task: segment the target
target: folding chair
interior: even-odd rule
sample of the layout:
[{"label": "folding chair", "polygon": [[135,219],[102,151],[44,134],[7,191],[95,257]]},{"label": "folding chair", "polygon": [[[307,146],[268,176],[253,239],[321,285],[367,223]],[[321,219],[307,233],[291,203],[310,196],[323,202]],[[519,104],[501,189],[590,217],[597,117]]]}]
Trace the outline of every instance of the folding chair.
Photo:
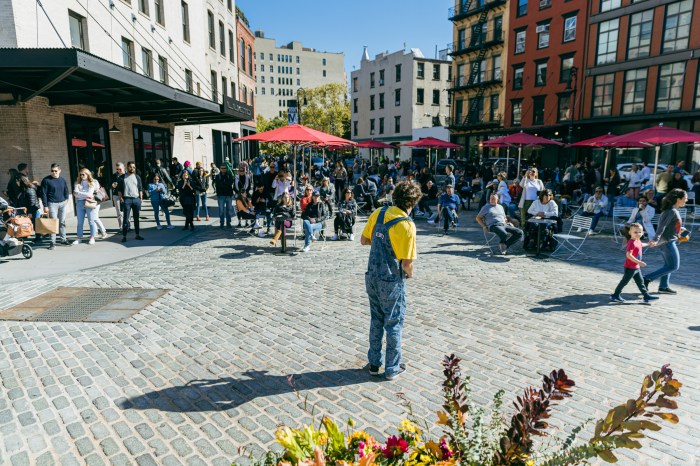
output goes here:
[{"label": "folding chair", "polygon": [[617,244],[622,237],[619,229],[623,227],[631,215],[634,208],[628,207],[613,207],[612,221],[613,227],[614,239]]},{"label": "folding chair", "polygon": [[490,253],[494,254],[493,248],[500,242],[500,237],[494,233],[489,231],[484,231],[482,228],[485,243],[485,247],[488,248]]},{"label": "folding chair", "polygon": [[575,256],[582,253],[580,250],[589,234],[590,228],[592,221],[592,217],[587,217],[576,215],[573,219],[569,229],[568,233],[563,233],[553,234],[554,238],[558,241],[558,245],[554,252],[549,257],[558,258],[564,260],[570,260]]}]

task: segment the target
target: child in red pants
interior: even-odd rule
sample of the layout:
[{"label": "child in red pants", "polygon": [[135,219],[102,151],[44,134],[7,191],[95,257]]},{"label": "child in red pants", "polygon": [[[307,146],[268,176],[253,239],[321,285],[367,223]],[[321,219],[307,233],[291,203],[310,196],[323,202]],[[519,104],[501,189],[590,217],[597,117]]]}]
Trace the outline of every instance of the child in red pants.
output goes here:
[{"label": "child in red pants", "polygon": [[638,223],[634,223],[629,226],[629,233],[630,237],[626,249],[626,260],[624,264],[624,274],[613,294],[610,295],[610,302],[624,303],[626,301],[619,295],[632,278],[643,296],[644,303],[649,303],[660,298],[650,295],[644,284],[641,271],[641,267],[645,267],[647,264],[641,260],[643,247],[649,245],[641,242],[641,238],[643,234],[643,226]]}]

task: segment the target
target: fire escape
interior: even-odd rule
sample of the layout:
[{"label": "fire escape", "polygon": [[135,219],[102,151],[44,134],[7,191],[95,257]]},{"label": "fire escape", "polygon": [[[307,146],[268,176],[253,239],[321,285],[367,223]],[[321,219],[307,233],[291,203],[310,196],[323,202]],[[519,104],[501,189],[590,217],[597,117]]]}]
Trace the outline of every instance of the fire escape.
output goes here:
[{"label": "fire escape", "polygon": [[[466,86],[470,87],[474,85],[477,78],[481,76],[481,70],[483,65],[483,61],[487,53],[486,40],[482,33],[487,22],[488,12],[488,8],[482,7],[483,8],[476,23],[472,29],[472,34],[470,46],[479,45],[478,53],[473,63]],[[463,122],[464,126],[479,122],[479,103],[483,96],[486,88],[485,79],[479,79],[476,95],[471,100],[467,114]],[[471,4],[475,0],[469,0],[467,7],[467,11]],[[478,39],[478,43],[474,42]]]}]

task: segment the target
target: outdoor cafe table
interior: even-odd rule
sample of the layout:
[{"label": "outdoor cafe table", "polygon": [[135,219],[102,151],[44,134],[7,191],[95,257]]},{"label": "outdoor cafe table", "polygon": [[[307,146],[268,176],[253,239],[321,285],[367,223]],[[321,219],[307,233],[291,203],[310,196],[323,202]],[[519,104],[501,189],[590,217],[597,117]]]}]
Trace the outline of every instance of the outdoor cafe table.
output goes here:
[{"label": "outdoor cafe table", "polygon": [[527,219],[528,223],[532,223],[537,225],[537,251],[535,257],[541,257],[541,233],[544,225],[550,225],[555,224],[558,222],[554,219],[541,218],[535,217],[531,217],[533,218]]}]

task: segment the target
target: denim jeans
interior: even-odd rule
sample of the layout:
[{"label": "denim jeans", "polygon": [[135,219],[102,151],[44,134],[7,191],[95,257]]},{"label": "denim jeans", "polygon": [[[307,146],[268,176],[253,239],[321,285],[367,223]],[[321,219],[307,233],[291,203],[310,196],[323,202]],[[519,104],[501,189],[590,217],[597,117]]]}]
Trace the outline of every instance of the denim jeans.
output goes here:
[{"label": "denim jeans", "polygon": [[232,196],[217,196],[218,209],[219,211],[220,225],[223,226],[224,224],[224,217],[226,220],[226,225],[231,227],[232,208]]},{"label": "denim jeans", "polygon": [[671,273],[677,271],[680,266],[680,257],[677,245],[677,241],[669,241],[659,246],[659,249],[664,261],[664,265],[658,269],[645,276],[648,281],[653,281],[658,278],[660,279],[659,286],[661,288],[669,288]]},{"label": "denim jeans", "polygon": [[[48,207],[49,209],[49,218],[58,218],[59,222],[59,233],[61,238],[65,243],[66,239],[66,209],[68,201],[64,201],[59,203],[49,203]],[[56,234],[51,234],[51,244],[55,244],[56,238]]]},{"label": "denim jeans", "polygon": [[457,215],[456,211],[454,209],[446,207],[442,207],[440,215],[442,216],[442,221],[444,230],[448,230],[450,226],[451,222],[456,221]]},{"label": "denim jeans", "polygon": [[167,225],[169,226],[171,225],[170,214],[168,208],[160,204],[160,197],[156,202],[151,197],[151,203],[153,210],[155,218],[156,225],[160,227],[159,215],[161,208],[165,216]]},{"label": "denim jeans", "polygon": [[593,217],[593,218],[590,229],[592,231],[594,231],[600,219],[605,213],[602,209],[601,211],[595,214],[584,212],[582,215],[586,217]]},{"label": "denim jeans", "polygon": [[199,217],[200,215],[200,208],[203,207],[205,216],[209,216],[207,204],[207,192],[203,192],[196,195],[196,216]]},{"label": "denim jeans", "polygon": [[123,200],[124,209],[124,213],[122,227],[122,232],[125,237],[128,230],[129,225],[129,221],[132,210],[133,214],[134,229],[136,236],[139,236],[140,230],[140,223],[141,198],[136,198],[124,197]]},{"label": "denim jeans", "polygon": [[[501,224],[496,224],[489,227],[489,231],[496,234],[500,238],[500,243],[505,244],[507,248],[513,245],[523,237],[523,231],[518,228],[512,226]],[[508,238],[508,234],[511,234],[510,238]]]},{"label": "denim jeans", "polygon": [[112,201],[115,208],[116,215],[118,227],[120,229],[122,229],[123,215],[123,213],[121,209],[121,201],[118,195],[114,194],[112,196]]},{"label": "denim jeans", "polygon": [[312,235],[316,232],[320,232],[323,227],[322,223],[312,223],[308,220],[303,220],[303,227],[305,234],[305,242],[304,246],[307,247],[311,245]]},{"label": "denim jeans", "polygon": [[377,279],[369,273],[364,277],[370,305],[370,323],[368,360],[371,366],[382,366],[382,340],[386,333],[386,350],[385,375],[390,376],[399,372],[402,355],[401,344],[403,326],[407,307],[406,305],[405,280],[389,281]]},{"label": "denim jeans", "polygon": [[97,232],[97,227],[95,221],[96,212],[92,209],[85,209],[85,200],[78,200],[76,203],[77,225],[77,235],[78,239],[82,239],[83,235],[83,232],[85,216],[87,216],[90,232],[90,237],[95,237]]}]

